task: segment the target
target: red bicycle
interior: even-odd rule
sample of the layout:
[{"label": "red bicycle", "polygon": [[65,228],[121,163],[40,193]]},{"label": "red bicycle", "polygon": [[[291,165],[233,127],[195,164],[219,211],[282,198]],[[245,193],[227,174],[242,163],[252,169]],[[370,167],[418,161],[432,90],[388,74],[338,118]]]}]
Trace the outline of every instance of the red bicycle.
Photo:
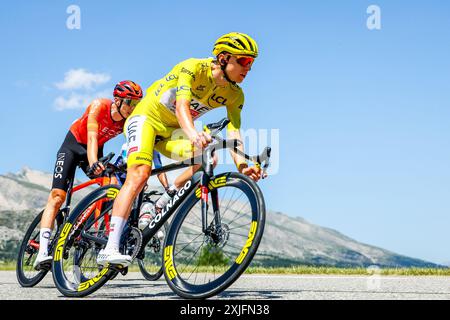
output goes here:
[{"label": "red bicycle", "polygon": [[[40,223],[44,209],[34,219],[27,230],[22,241],[18,255],[17,262],[16,273],[19,284],[23,287],[32,287],[39,283],[51,269],[51,264],[46,267],[39,270],[35,270],[33,265],[38,253],[40,244],[39,243]],[[103,186],[113,183],[117,183],[117,177],[116,172],[120,169],[110,164],[109,163],[114,156],[112,152],[103,158],[99,159],[107,168],[101,177],[94,178],[77,186],[73,186],[73,179],[70,183],[65,204],[58,212],[55,222],[52,235],[49,242],[49,252],[53,253],[56,244],[57,236],[70,212],[70,206],[73,194],[81,190],[94,185]],[[87,209],[83,223],[89,219],[96,219],[101,212],[102,202],[99,202]],[[97,223],[93,226],[98,230],[102,228],[103,232],[109,232],[109,216],[104,216],[104,225],[100,227]]]}]

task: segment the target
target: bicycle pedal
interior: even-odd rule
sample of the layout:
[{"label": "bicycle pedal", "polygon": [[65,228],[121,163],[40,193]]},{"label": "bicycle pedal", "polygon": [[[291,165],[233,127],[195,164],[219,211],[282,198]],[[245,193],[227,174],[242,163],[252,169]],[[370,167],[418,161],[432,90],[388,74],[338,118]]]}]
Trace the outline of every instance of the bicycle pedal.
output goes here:
[{"label": "bicycle pedal", "polygon": [[114,271],[119,272],[123,275],[126,275],[128,272],[128,266],[124,266],[119,264],[109,264],[109,266],[108,267]]},{"label": "bicycle pedal", "polygon": [[123,268],[119,271],[124,277],[128,272],[128,267],[125,267]]},{"label": "bicycle pedal", "polygon": [[47,271],[51,270],[52,264],[53,263],[49,262],[47,263],[42,263],[36,266],[35,270],[38,271]]}]

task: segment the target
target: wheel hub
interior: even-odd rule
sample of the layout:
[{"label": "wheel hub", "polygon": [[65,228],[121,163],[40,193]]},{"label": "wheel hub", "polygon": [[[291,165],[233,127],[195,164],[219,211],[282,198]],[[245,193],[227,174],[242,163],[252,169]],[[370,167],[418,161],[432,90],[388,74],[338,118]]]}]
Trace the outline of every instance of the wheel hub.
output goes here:
[{"label": "wheel hub", "polygon": [[205,237],[205,242],[215,247],[222,248],[225,246],[229,238],[229,232],[230,234],[229,228],[227,224],[221,224],[220,228],[215,227],[213,231],[210,230]]}]

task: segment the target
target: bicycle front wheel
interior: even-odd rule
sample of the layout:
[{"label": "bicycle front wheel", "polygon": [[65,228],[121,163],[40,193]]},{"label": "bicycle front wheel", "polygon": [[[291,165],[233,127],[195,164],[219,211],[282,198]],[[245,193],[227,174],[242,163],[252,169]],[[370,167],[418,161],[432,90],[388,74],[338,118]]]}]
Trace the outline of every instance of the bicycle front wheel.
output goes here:
[{"label": "bicycle front wheel", "polygon": [[199,188],[188,197],[176,214],[170,228],[164,247],[164,275],[171,289],[181,297],[192,299],[201,299],[210,297],[221,292],[231,285],[245,270],[250,263],[257,250],[263,234],[265,222],[265,205],[263,196],[261,191],[255,182],[246,176],[238,173],[225,173],[213,178],[208,187],[209,194],[206,231],[202,227],[201,193]]},{"label": "bicycle front wheel", "polygon": [[97,290],[102,286],[111,278],[117,274],[117,270],[113,269],[108,266],[102,267],[98,265],[96,261],[98,253],[106,245],[109,234],[109,218],[111,214],[114,199],[118,193],[120,187],[111,185],[99,188],[89,194],[76,206],[64,225],[58,239],[53,261],[53,278],[56,286],[59,291],[66,296],[73,297],[82,297],[92,293]]}]

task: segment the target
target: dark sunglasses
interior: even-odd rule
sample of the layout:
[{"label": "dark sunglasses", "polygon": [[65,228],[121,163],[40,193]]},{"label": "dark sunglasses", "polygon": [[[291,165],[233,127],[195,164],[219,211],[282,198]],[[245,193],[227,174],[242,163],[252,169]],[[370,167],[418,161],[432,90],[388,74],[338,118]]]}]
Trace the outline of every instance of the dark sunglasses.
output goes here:
[{"label": "dark sunglasses", "polygon": [[141,100],[133,99],[123,99],[123,102],[131,107],[135,107],[140,101]]},{"label": "dark sunglasses", "polygon": [[236,56],[236,60],[238,64],[244,67],[251,66],[253,63],[255,59],[253,57],[245,56]]}]

